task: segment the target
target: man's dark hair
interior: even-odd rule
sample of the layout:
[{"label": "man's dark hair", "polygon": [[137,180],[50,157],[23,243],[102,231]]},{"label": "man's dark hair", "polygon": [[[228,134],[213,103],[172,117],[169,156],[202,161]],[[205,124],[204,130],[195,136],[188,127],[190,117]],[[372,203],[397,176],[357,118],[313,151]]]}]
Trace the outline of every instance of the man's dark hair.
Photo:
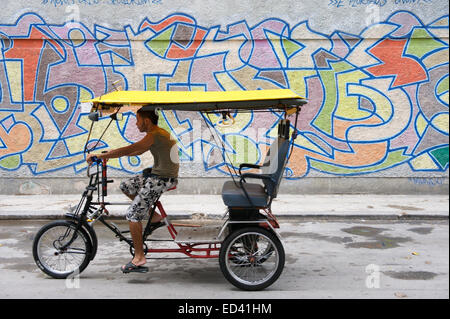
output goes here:
[{"label": "man's dark hair", "polygon": [[150,119],[153,124],[155,125],[159,124],[158,123],[159,116],[158,116],[155,111],[146,111],[141,108],[141,109],[138,110],[137,113],[138,114],[144,118],[146,118]]}]

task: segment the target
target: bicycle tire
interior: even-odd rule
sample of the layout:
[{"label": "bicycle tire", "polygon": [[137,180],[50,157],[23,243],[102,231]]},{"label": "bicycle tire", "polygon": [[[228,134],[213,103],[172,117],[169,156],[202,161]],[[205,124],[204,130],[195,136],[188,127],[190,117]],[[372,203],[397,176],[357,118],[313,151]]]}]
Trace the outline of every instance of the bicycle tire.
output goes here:
[{"label": "bicycle tire", "polygon": [[[33,257],[37,265],[44,273],[56,279],[65,279],[74,274],[80,274],[88,265],[91,259],[92,245],[90,238],[86,231],[83,228],[77,229],[76,238],[66,251],[62,251],[56,247],[62,247],[66,242],[72,238],[72,232],[76,230],[76,223],[64,220],[60,220],[44,225],[37,233],[33,242]],[[73,262],[68,263],[68,257],[69,255]],[[64,259],[64,268],[61,260]],[[48,262],[54,259],[54,263]]]},{"label": "bicycle tire", "polygon": [[[231,233],[222,243],[219,258],[219,262],[222,273],[227,280],[236,287],[240,289],[254,291],[264,289],[273,284],[279,277],[283,271],[285,260],[285,253],[282,244],[276,235],[272,232],[260,227],[245,227]],[[259,279],[257,273],[268,273]],[[252,252],[249,252],[249,246],[253,246]],[[244,241],[250,242],[245,244]],[[246,278],[247,274],[249,278]]]}]

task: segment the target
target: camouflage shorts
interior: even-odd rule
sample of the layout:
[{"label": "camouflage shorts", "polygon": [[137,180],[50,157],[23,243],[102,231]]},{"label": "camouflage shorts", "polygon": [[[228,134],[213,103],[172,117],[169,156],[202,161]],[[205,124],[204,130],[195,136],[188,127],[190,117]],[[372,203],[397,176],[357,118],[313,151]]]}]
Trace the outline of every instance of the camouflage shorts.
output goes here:
[{"label": "camouflage shorts", "polygon": [[120,189],[125,193],[129,195],[136,195],[131,205],[127,208],[126,219],[129,221],[134,222],[138,222],[144,219],[148,213],[151,207],[157,200],[163,192],[177,185],[177,179],[173,179],[170,181],[164,181],[156,176],[152,176],[145,178],[140,174],[121,182]]}]

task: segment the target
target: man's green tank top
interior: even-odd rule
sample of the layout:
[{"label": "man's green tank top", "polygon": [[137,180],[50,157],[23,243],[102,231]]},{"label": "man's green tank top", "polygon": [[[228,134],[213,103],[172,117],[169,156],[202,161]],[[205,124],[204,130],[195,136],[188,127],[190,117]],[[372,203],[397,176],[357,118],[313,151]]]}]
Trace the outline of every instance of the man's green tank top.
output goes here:
[{"label": "man's green tank top", "polygon": [[163,177],[171,178],[178,177],[179,167],[179,161],[178,148],[176,145],[176,141],[172,139],[169,133],[163,129],[160,128],[152,133],[154,138],[154,143],[150,147],[150,151],[154,158],[154,164],[151,173]]}]

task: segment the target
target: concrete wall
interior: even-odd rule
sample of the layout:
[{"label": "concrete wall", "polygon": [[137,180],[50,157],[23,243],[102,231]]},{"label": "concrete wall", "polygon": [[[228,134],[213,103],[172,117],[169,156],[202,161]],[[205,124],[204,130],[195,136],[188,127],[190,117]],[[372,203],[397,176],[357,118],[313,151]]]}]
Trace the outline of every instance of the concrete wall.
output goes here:
[{"label": "concrete wall", "polygon": [[[282,184],[281,192],[326,193],[447,193],[449,157],[448,68],[448,2],[433,0],[395,0],[245,1],[195,0],[191,1],[159,0],[18,0],[1,2],[0,23],[0,194],[79,192],[84,182],[85,166],[83,151],[90,122],[79,106],[79,100],[100,95],[113,89],[113,84],[131,90],[240,90],[290,88],[310,100],[301,113],[298,136],[286,172],[287,182]],[[275,135],[278,113],[238,114],[234,127],[216,127],[226,143],[225,151],[210,135],[200,114],[163,112],[160,125],[171,131],[178,144],[182,162],[180,175],[184,182],[179,192],[217,192],[229,173],[221,154],[224,150],[233,163],[262,161],[267,147]],[[100,149],[123,146],[140,139],[133,113],[125,113],[125,120],[111,126],[99,145]],[[111,175],[120,179],[152,165],[150,154],[109,161]],[[99,138],[108,121],[106,117],[96,124],[91,136],[92,143]],[[211,121],[220,124],[220,116],[212,116]]]}]

